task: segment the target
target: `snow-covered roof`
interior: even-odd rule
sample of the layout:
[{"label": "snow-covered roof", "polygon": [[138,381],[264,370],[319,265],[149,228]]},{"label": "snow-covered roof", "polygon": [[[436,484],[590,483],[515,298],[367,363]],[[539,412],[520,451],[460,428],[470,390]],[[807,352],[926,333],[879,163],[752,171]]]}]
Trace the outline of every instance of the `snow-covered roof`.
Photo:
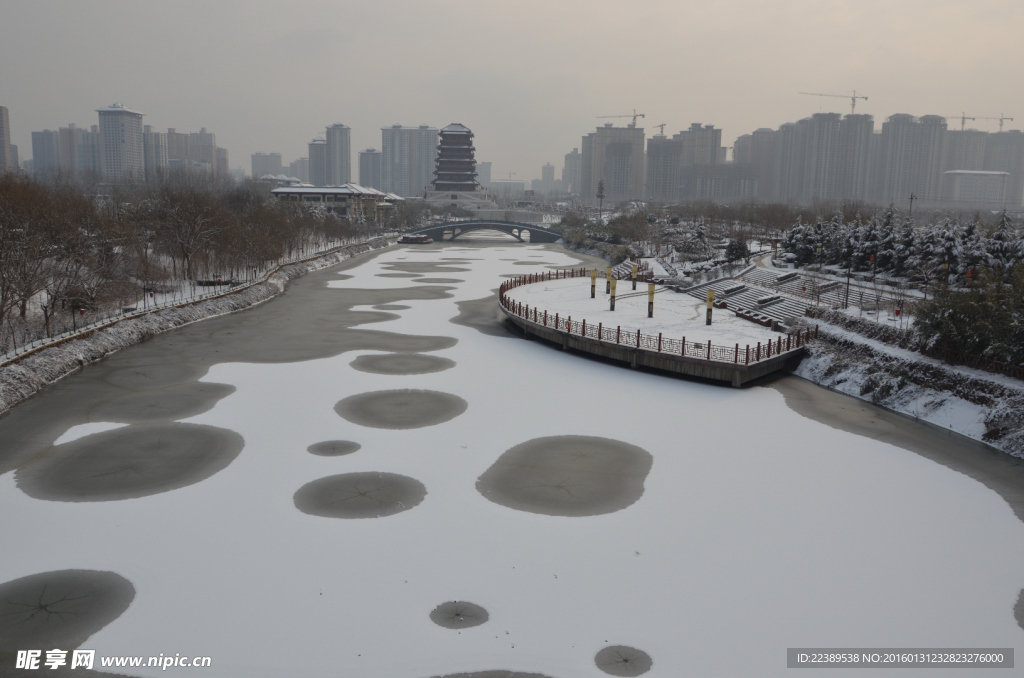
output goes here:
[{"label": "snow-covered roof", "polygon": [[966,170],[950,170],[943,173],[946,174],[967,175],[998,176],[1009,176],[1009,172],[999,171],[988,171]]},{"label": "snow-covered roof", "polygon": [[274,194],[301,194],[324,195],[342,195],[387,198],[387,194],[373,188],[365,187],[351,183],[340,186],[324,187],[317,187],[308,185],[292,186],[286,186],[275,188],[270,192]]},{"label": "snow-covered roof", "polygon": [[145,115],[144,113],[132,110],[119,103],[114,103],[110,105],[96,110],[99,113],[125,113],[137,115]]}]

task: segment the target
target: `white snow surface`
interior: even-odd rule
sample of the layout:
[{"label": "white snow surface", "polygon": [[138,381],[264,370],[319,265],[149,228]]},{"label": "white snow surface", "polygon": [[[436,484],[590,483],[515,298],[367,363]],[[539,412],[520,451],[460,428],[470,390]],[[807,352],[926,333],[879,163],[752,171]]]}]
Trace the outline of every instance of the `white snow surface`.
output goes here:
[{"label": "white snow surface", "polygon": [[637,282],[637,290],[633,291],[631,281],[618,280],[615,312],[610,310],[609,295],[605,294],[605,279],[598,278],[595,299],[590,297],[590,277],[578,277],[537,282],[513,288],[506,293],[506,297],[538,309],[542,313],[546,309],[553,325],[554,313],[559,313],[560,319],[586,320],[589,325],[611,327],[621,326],[624,332],[628,329],[634,332],[638,329],[644,334],[655,336],[659,333],[677,340],[686,337],[687,342],[705,343],[710,339],[714,345],[731,346],[738,343],[741,348],[777,340],[780,335],[765,327],[738,317],[729,309],[713,309],[713,321],[710,327],[706,325],[706,303],[687,294],[678,293],[658,285],[654,300],[654,318],[648,318],[648,298],[647,283]]},{"label": "white snow surface", "polygon": [[[687,675],[786,676],[786,647],[1014,647],[1024,640],[1012,611],[1024,581],[1024,528],[1003,499],[977,482],[905,450],[829,427],[793,413],[776,390],[722,388],[625,369],[554,350],[542,343],[490,336],[451,322],[458,301],[478,299],[524,268],[499,259],[542,253],[546,262],[570,265],[570,257],[530,245],[433,252],[396,248],[352,270],[332,288],[404,287],[409,279],[374,277],[386,262],[466,255],[481,261],[451,262],[471,272],[432,275],[466,280],[452,285],[453,299],[408,301],[399,318],[367,329],[457,337],[458,345],[435,354],[457,361],[451,370],[416,376],[391,376],[354,371],[348,364],[364,351],[292,364],[218,364],[203,379],[237,387],[211,410],[186,421],[228,428],[243,434],[246,448],[230,466],[200,484],[140,499],[90,503],[36,501],[16,489],[11,473],[0,478],[1,581],[64,567],[112,570],[131,580],[138,594],[126,612],[82,645],[103,655],[209,654],[214,676],[380,676],[414,678],[497,667],[559,677],[600,676],[592,657],[607,644],[635,645],[654,658],[650,678]],[[476,479],[508,448],[536,437],[570,434],[602,436],[641,446],[655,458],[641,498],[632,507],[584,519],[521,513],[487,501],[475,488]],[[419,507],[384,519],[344,520],[309,516],[294,508],[292,494],[307,482],[329,475],[361,471],[393,472],[419,479],[429,492]],[[466,413],[442,425],[410,430],[367,429],[337,417],[333,404],[352,394],[392,388],[424,388],[454,393],[469,402]],[[488,623],[458,632],[435,626],[427,616],[435,605],[453,599],[473,601],[490,611]],[[318,457],[304,451],[312,442],[351,439],[363,448],[344,457]],[[586,293],[572,313],[597,321]],[[134,673],[151,676],[189,673],[142,668]],[[905,676],[905,672],[878,669],[871,676]]]}]

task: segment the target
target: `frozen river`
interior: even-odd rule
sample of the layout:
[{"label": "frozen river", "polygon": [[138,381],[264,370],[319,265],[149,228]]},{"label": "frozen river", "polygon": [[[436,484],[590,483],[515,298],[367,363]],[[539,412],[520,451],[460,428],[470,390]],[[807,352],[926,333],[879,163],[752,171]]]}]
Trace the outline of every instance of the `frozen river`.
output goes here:
[{"label": "frozen river", "polygon": [[[425,678],[500,669],[557,678],[620,675],[677,676],[783,676],[788,647],[1023,647],[1024,634],[1013,613],[1024,582],[1024,536],[1019,469],[984,447],[790,378],[740,390],[634,371],[514,337],[499,325],[493,292],[504,276],[579,264],[581,258],[553,245],[459,241],[371,253],[292,282],[283,295],[252,310],[184,327],[87,367],[0,418],[0,661],[8,668],[17,649],[86,648],[100,656],[211,656],[211,677],[346,676]],[[139,677],[188,673],[190,669],[118,669]]]}]

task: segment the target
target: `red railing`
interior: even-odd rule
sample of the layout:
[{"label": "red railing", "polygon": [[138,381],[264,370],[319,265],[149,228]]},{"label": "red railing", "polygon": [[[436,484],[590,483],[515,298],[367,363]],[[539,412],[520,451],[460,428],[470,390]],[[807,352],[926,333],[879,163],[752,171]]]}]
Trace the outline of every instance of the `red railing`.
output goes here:
[{"label": "red railing", "polygon": [[731,347],[715,345],[710,341],[704,342],[687,341],[686,337],[679,338],[666,337],[661,333],[654,335],[643,334],[640,330],[624,329],[620,326],[604,328],[603,323],[595,324],[562,316],[557,312],[553,314],[512,299],[506,295],[509,290],[532,283],[565,278],[590,277],[590,273],[584,268],[521,275],[502,282],[499,291],[499,302],[506,311],[529,322],[572,335],[649,351],[705,360],[741,364],[750,364],[799,349],[810,339],[818,337],[818,327],[780,336],[764,343],[741,347],[738,343]]}]

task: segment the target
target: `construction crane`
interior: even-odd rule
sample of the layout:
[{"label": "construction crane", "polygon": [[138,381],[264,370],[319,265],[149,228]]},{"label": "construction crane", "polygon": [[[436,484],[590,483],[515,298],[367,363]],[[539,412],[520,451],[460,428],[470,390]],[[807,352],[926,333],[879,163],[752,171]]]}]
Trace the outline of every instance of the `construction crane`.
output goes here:
[{"label": "construction crane", "polygon": [[[1005,121],[1014,121],[1014,118],[1006,116],[1002,114],[998,117],[971,117],[964,114],[958,117],[961,119],[961,131],[963,131],[965,127],[965,121],[970,120],[974,121],[981,120],[999,120],[999,132],[1003,131]],[[955,118],[956,116],[951,116]]]},{"label": "construction crane", "polygon": [[598,116],[598,118],[622,118],[631,117],[632,121],[631,127],[636,127],[637,117],[643,118],[646,115],[642,113],[637,113],[635,107],[632,114],[619,115],[603,116]]},{"label": "construction crane", "polygon": [[665,123],[660,123],[662,124],[652,125],[653,128],[658,128],[659,130],[659,134],[664,137],[664,128],[668,125]]},{"label": "construction crane", "polygon": [[[967,119],[974,121],[977,119],[974,117],[967,116],[963,113],[959,117],[961,120],[961,131],[965,130],[965,123]],[[955,118],[957,116],[950,116]]]},{"label": "construction crane", "polygon": [[855,113],[856,100],[861,99],[866,100],[869,98],[865,96],[858,96],[855,90],[854,90],[851,95],[841,94],[815,93],[800,92],[801,95],[808,95],[828,97],[849,98],[851,103],[851,115]]}]

